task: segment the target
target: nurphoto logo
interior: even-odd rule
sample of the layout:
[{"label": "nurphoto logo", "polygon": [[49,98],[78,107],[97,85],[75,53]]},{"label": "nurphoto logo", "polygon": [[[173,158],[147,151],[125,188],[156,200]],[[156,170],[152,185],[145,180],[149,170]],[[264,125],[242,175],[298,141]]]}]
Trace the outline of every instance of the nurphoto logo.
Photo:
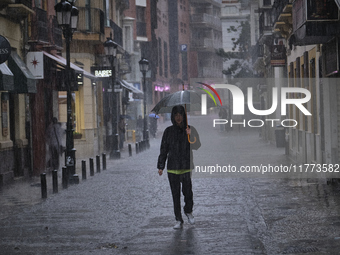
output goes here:
[{"label": "nurphoto logo", "polygon": [[[281,116],[285,116],[287,107],[289,105],[294,105],[306,116],[310,116],[312,115],[303,104],[309,103],[311,96],[310,91],[304,88],[292,87],[283,87],[279,89],[275,87],[272,88],[272,104],[270,108],[259,110],[254,107],[253,96],[253,87],[247,87],[247,107],[251,113],[257,116],[267,116],[273,113],[277,110],[280,98],[281,104]],[[222,107],[222,101],[219,94],[217,93],[216,89],[227,89],[233,98],[232,109],[232,115],[245,116],[245,96],[242,90],[238,86],[229,84],[219,84],[209,85],[204,83],[198,82],[211,90],[216,95]],[[298,125],[297,121],[293,119],[286,119],[282,120],[278,119],[251,119],[247,121],[245,119],[240,122],[236,122],[231,119],[213,119],[213,126],[226,124],[235,125],[242,125],[245,127],[247,123],[249,127],[262,127],[265,122],[271,123],[273,128],[276,122],[280,122],[283,127],[294,127]],[[216,105],[217,105],[215,98],[209,90],[199,88],[207,93],[201,95],[201,115],[207,115],[207,94],[211,97]],[[293,98],[288,98],[288,95],[293,93],[301,96]]]}]

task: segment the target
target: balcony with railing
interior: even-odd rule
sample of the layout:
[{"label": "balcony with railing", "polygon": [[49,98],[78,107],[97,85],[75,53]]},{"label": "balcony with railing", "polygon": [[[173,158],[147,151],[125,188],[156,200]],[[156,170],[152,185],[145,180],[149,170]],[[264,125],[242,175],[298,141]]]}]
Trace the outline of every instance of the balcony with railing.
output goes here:
[{"label": "balcony with railing", "polygon": [[61,48],[62,46],[62,29],[59,27],[56,16],[50,16],[50,20],[49,24],[51,25],[50,34],[50,40],[54,46]]},{"label": "balcony with railing", "polygon": [[13,18],[18,19],[26,18],[29,14],[33,14],[34,12],[32,9],[32,1],[30,0],[11,0],[13,1],[7,0],[1,0],[0,2],[0,6],[5,7],[3,6],[7,6],[6,10],[6,14]]},{"label": "balcony with railing", "polygon": [[190,0],[190,3],[194,5],[195,4],[206,4],[204,5],[209,4],[220,5],[222,4],[222,0]]},{"label": "balcony with railing", "polygon": [[116,23],[111,20],[110,23],[110,25],[113,31],[114,40],[118,45],[123,46],[123,33],[122,28],[117,25]]},{"label": "balcony with railing", "polygon": [[23,5],[28,8],[31,9],[32,9],[32,0],[1,0],[0,3],[2,5]]},{"label": "balcony with railing", "polygon": [[192,48],[208,50],[215,51],[215,49],[216,49],[222,48],[222,43],[220,40],[216,40],[209,38],[200,38],[198,39],[192,40],[191,45]]},{"label": "balcony with railing", "polygon": [[34,15],[32,15],[32,18],[28,25],[29,25],[28,42],[40,44],[46,46],[51,47],[55,46],[57,48],[62,48],[62,32],[61,28],[59,28],[57,20],[55,16],[53,15],[48,16],[46,11],[42,9],[38,8],[34,8]]},{"label": "balcony with railing", "polygon": [[272,5],[271,0],[262,0],[264,1],[259,1],[259,8],[261,9],[266,8],[264,9],[269,9],[267,8],[271,9]]},{"label": "balcony with railing", "polygon": [[272,9],[272,14],[274,23],[284,20],[287,17],[291,17],[292,7],[292,0],[275,0]]},{"label": "balcony with railing", "polygon": [[195,14],[191,15],[191,24],[195,26],[195,25],[198,26],[210,27],[218,30],[222,30],[222,24],[220,18],[206,13],[202,14]]},{"label": "balcony with railing", "polygon": [[38,8],[34,8],[35,14],[32,19],[30,41],[34,41],[36,42],[45,44],[49,43],[49,33],[48,24],[47,13],[45,10]]},{"label": "balcony with railing", "polygon": [[288,37],[292,27],[292,0],[275,0],[273,4],[272,11],[272,15],[274,24],[273,24],[275,31],[279,31],[287,37]]},{"label": "balcony with railing", "polygon": [[259,58],[263,58],[264,54],[264,46],[259,44],[258,42],[256,45],[252,46],[251,52],[252,54],[252,60],[254,64]]},{"label": "balcony with railing", "polygon": [[132,68],[131,67],[131,55],[129,54],[125,51],[122,55],[122,56],[119,60],[119,67],[118,69],[120,74],[123,75],[129,73],[131,73]]},{"label": "balcony with railing", "polygon": [[260,37],[267,36],[267,35],[271,35],[273,30],[273,24],[272,20],[271,9],[267,9],[269,10],[262,10],[262,11],[259,17],[259,29]]},{"label": "balcony with railing", "polygon": [[327,1],[326,3],[322,0],[306,1],[308,0],[295,0],[292,9],[293,21],[294,43],[296,45],[300,45],[321,44],[326,42],[339,33],[339,29],[337,24],[339,19],[338,12],[338,7],[334,1]]},{"label": "balcony with railing", "polygon": [[204,66],[206,67],[200,67],[199,70],[198,77],[201,78],[208,78],[206,77],[215,78],[221,78],[222,76],[222,70],[221,70],[217,68],[210,67]]},{"label": "balcony with railing", "polygon": [[[101,37],[104,33],[104,13],[101,9],[84,7],[78,7],[79,12],[78,19],[78,23],[77,32],[82,32],[81,33],[81,39],[83,40],[87,40],[100,41]],[[79,33],[75,34],[74,35],[74,39],[76,39],[80,36]]]}]

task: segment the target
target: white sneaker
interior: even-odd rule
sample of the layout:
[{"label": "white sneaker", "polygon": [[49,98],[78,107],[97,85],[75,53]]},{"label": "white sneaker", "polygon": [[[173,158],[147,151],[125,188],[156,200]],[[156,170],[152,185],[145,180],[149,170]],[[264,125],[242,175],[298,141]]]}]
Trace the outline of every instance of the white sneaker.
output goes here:
[{"label": "white sneaker", "polygon": [[188,218],[188,222],[192,225],[195,224],[195,220],[193,215],[191,214],[193,213],[185,213]]},{"label": "white sneaker", "polygon": [[176,225],[172,228],[177,229],[181,229],[183,225],[184,224],[180,221],[176,221]]}]

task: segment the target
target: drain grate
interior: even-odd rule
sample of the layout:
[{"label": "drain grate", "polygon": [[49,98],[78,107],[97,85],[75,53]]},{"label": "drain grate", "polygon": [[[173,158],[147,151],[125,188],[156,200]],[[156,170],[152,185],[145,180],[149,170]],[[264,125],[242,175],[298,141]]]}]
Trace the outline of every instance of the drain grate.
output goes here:
[{"label": "drain grate", "polygon": [[305,248],[299,247],[289,247],[287,248],[281,253],[286,254],[293,254],[304,253],[317,252],[319,251],[318,248],[314,247],[309,247]]}]

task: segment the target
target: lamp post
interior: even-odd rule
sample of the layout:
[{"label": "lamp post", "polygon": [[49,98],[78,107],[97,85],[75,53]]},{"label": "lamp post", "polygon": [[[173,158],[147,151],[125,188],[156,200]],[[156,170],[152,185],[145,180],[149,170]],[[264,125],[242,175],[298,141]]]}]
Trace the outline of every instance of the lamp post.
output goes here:
[{"label": "lamp post", "polygon": [[71,79],[70,70],[70,43],[72,39],[73,32],[77,29],[78,17],[79,12],[77,8],[73,5],[73,1],[62,0],[53,8],[55,8],[57,19],[59,25],[62,29],[65,40],[66,46],[66,59],[67,63],[65,71],[65,82],[67,90],[67,119],[66,140],[65,163],[69,175],[71,180],[75,174],[75,162],[76,164],[75,155],[75,151],[73,137],[72,114],[72,97],[71,84],[70,77]]},{"label": "lamp post", "polygon": [[[104,45],[105,55],[109,58],[111,67],[111,84],[110,89],[111,87],[110,94],[111,93],[109,106],[110,108],[109,112],[112,125],[112,134],[114,134],[114,138],[112,143],[110,145],[111,152],[110,153],[110,157],[114,159],[120,159],[119,140],[118,130],[119,104],[119,92],[115,92],[115,85],[116,77],[115,64],[114,62],[116,57],[118,44],[113,41],[111,37],[104,42]],[[114,102],[115,101],[116,105],[114,108]],[[116,95],[114,101],[114,93]]]},{"label": "lamp post", "polygon": [[144,102],[144,116],[143,135],[143,141],[146,142],[148,147],[149,147],[148,127],[148,121],[146,113],[146,72],[148,71],[149,67],[149,61],[146,59],[142,57],[143,58],[139,61],[140,71],[142,72],[143,76],[143,84]]}]

